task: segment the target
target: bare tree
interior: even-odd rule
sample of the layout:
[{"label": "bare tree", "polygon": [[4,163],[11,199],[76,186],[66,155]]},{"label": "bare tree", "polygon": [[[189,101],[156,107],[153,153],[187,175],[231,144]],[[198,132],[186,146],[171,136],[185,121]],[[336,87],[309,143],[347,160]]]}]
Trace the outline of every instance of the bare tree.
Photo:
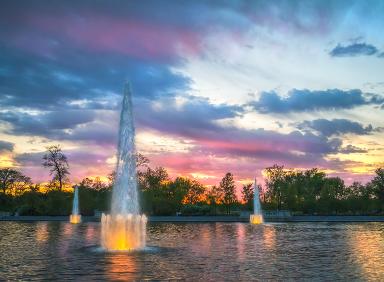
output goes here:
[{"label": "bare tree", "polygon": [[147,168],[150,161],[149,160],[149,159],[142,154],[140,153],[136,153],[136,167],[138,168],[142,167]]},{"label": "bare tree", "polygon": [[63,185],[63,183],[67,180],[67,176],[70,174],[69,171],[69,166],[67,160],[67,158],[63,153],[61,149],[60,145],[55,145],[47,147],[47,151],[43,158],[44,162],[43,161],[43,166],[50,169],[50,175],[54,175],[53,180],[59,182],[59,189],[61,192]]}]

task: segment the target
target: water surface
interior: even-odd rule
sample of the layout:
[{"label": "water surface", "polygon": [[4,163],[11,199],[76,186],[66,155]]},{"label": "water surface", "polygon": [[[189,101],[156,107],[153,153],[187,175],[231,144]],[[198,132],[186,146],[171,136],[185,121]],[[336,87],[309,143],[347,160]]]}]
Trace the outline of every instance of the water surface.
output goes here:
[{"label": "water surface", "polygon": [[244,223],[154,223],[148,224],[148,246],[144,251],[131,253],[104,253],[99,246],[100,232],[100,223],[84,223],[77,225],[61,222],[0,222],[0,280],[75,280],[79,281],[102,280],[157,280],[170,279],[215,281],[294,280],[327,280],[384,281],[384,223],[302,223],[270,224],[255,226]]}]

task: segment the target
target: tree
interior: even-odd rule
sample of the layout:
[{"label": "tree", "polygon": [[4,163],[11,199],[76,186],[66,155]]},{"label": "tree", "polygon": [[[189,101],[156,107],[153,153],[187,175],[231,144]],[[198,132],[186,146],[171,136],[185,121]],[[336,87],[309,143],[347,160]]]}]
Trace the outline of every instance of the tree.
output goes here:
[{"label": "tree", "polygon": [[227,214],[230,214],[230,210],[232,205],[236,202],[235,187],[233,176],[230,172],[228,172],[221,181],[220,184],[220,188],[223,192],[223,204],[226,206],[227,210]]},{"label": "tree", "polygon": [[63,183],[66,181],[69,174],[69,166],[67,160],[67,158],[63,153],[61,149],[60,145],[55,145],[47,147],[47,151],[45,155],[43,157],[44,163],[43,161],[43,166],[50,169],[50,175],[54,175],[53,180],[54,181],[58,181],[59,183],[59,189],[61,192],[63,185]]},{"label": "tree", "polygon": [[169,188],[170,179],[167,172],[164,168],[160,167],[153,169],[148,167],[146,171],[143,172],[138,175],[138,180],[140,189],[142,192],[142,205],[143,209],[151,214],[163,214],[170,213],[171,210],[169,197],[170,193]]},{"label": "tree", "polygon": [[3,168],[5,169],[0,169],[0,183],[2,191],[4,194],[9,190],[15,190],[12,192],[17,193],[24,189],[31,184],[31,179],[20,172],[11,168]]},{"label": "tree", "polygon": [[140,153],[136,153],[136,167],[138,168],[142,167],[146,167],[147,168],[150,161],[149,160],[149,159]]},{"label": "tree", "polygon": [[187,193],[184,198],[183,201],[183,203],[188,204],[196,204],[202,200],[202,196],[204,195],[205,189],[203,185],[197,181],[195,180],[186,179],[188,185],[187,188]]},{"label": "tree", "polygon": [[248,183],[243,185],[241,193],[242,193],[242,200],[246,203],[247,203],[253,200],[254,194],[253,184],[252,183]]},{"label": "tree", "polygon": [[379,168],[375,170],[376,175],[370,183],[373,188],[373,191],[376,197],[382,205],[384,204],[384,170],[383,168]]},{"label": "tree", "polygon": [[267,193],[269,197],[272,201],[275,201],[277,205],[277,209],[280,210],[282,206],[282,194],[283,186],[285,183],[285,178],[286,174],[283,166],[274,165],[274,166],[266,168],[266,176],[267,174],[266,182],[266,186],[268,189]]},{"label": "tree", "polygon": [[[135,155],[136,161],[136,166],[138,179],[142,178],[144,173],[146,173],[138,169],[142,168],[149,168],[148,164],[150,163],[149,159],[140,153],[136,153]],[[109,182],[108,186],[113,187],[115,181],[116,175],[116,171],[112,171],[107,177]]]},{"label": "tree", "polygon": [[254,192],[253,185],[252,183],[248,183],[243,185],[241,193],[242,193],[242,199],[245,205],[248,209],[251,209],[252,205],[252,203],[254,196]]},{"label": "tree", "polygon": [[209,205],[213,206],[213,212],[216,216],[217,209],[217,205],[221,203],[223,201],[223,197],[224,197],[222,189],[218,186],[214,185],[207,191],[206,192],[206,200]]}]

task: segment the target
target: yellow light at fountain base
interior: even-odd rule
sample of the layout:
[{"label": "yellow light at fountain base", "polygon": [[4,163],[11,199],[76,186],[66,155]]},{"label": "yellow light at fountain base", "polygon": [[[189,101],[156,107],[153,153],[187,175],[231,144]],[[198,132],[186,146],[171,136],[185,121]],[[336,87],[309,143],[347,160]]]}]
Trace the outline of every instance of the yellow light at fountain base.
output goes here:
[{"label": "yellow light at fountain base", "polygon": [[145,248],[146,227],[147,219],[145,215],[132,214],[124,215],[108,215],[102,214],[101,223],[101,242],[104,249],[111,251],[129,251],[139,249]]},{"label": "yellow light at fountain base", "polygon": [[77,224],[81,222],[81,215],[72,214],[71,216],[70,214],[70,223],[75,224]]},{"label": "yellow light at fountain base", "polygon": [[250,223],[253,224],[261,224],[265,221],[263,221],[263,216],[258,214],[253,214],[251,215],[250,216]]}]

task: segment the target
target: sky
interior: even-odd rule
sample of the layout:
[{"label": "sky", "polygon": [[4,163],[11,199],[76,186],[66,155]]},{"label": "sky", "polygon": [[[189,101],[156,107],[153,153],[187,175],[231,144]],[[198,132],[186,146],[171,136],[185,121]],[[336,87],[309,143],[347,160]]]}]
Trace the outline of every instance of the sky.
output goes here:
[{"label": "sky", "polygon": [[172,177],[181,176],[192,177],[208,185],[217,184],[227,171],[233,173],[238,184],[251,181],[255,177],[263,183],[263,169],[276,164],[295,169],[319,168],[331,176],[340,176],[348,183],[355,181],[368,182],[376,168],[384,166],[384,32],[384,1],[257,1],[176,1],[171,0],[141,1],[56,1],[4,1],[0,2],[0,167],[15,167],[37,182],[49,181],[49,172],[41,166],[46,146],[60,144],[69,161],[72,183],[87,177],[105,176],[114,170],[119,116],[124,82],[129,81],[133,95],[137,150],[150,159],[150,165],[166,167]]}]

